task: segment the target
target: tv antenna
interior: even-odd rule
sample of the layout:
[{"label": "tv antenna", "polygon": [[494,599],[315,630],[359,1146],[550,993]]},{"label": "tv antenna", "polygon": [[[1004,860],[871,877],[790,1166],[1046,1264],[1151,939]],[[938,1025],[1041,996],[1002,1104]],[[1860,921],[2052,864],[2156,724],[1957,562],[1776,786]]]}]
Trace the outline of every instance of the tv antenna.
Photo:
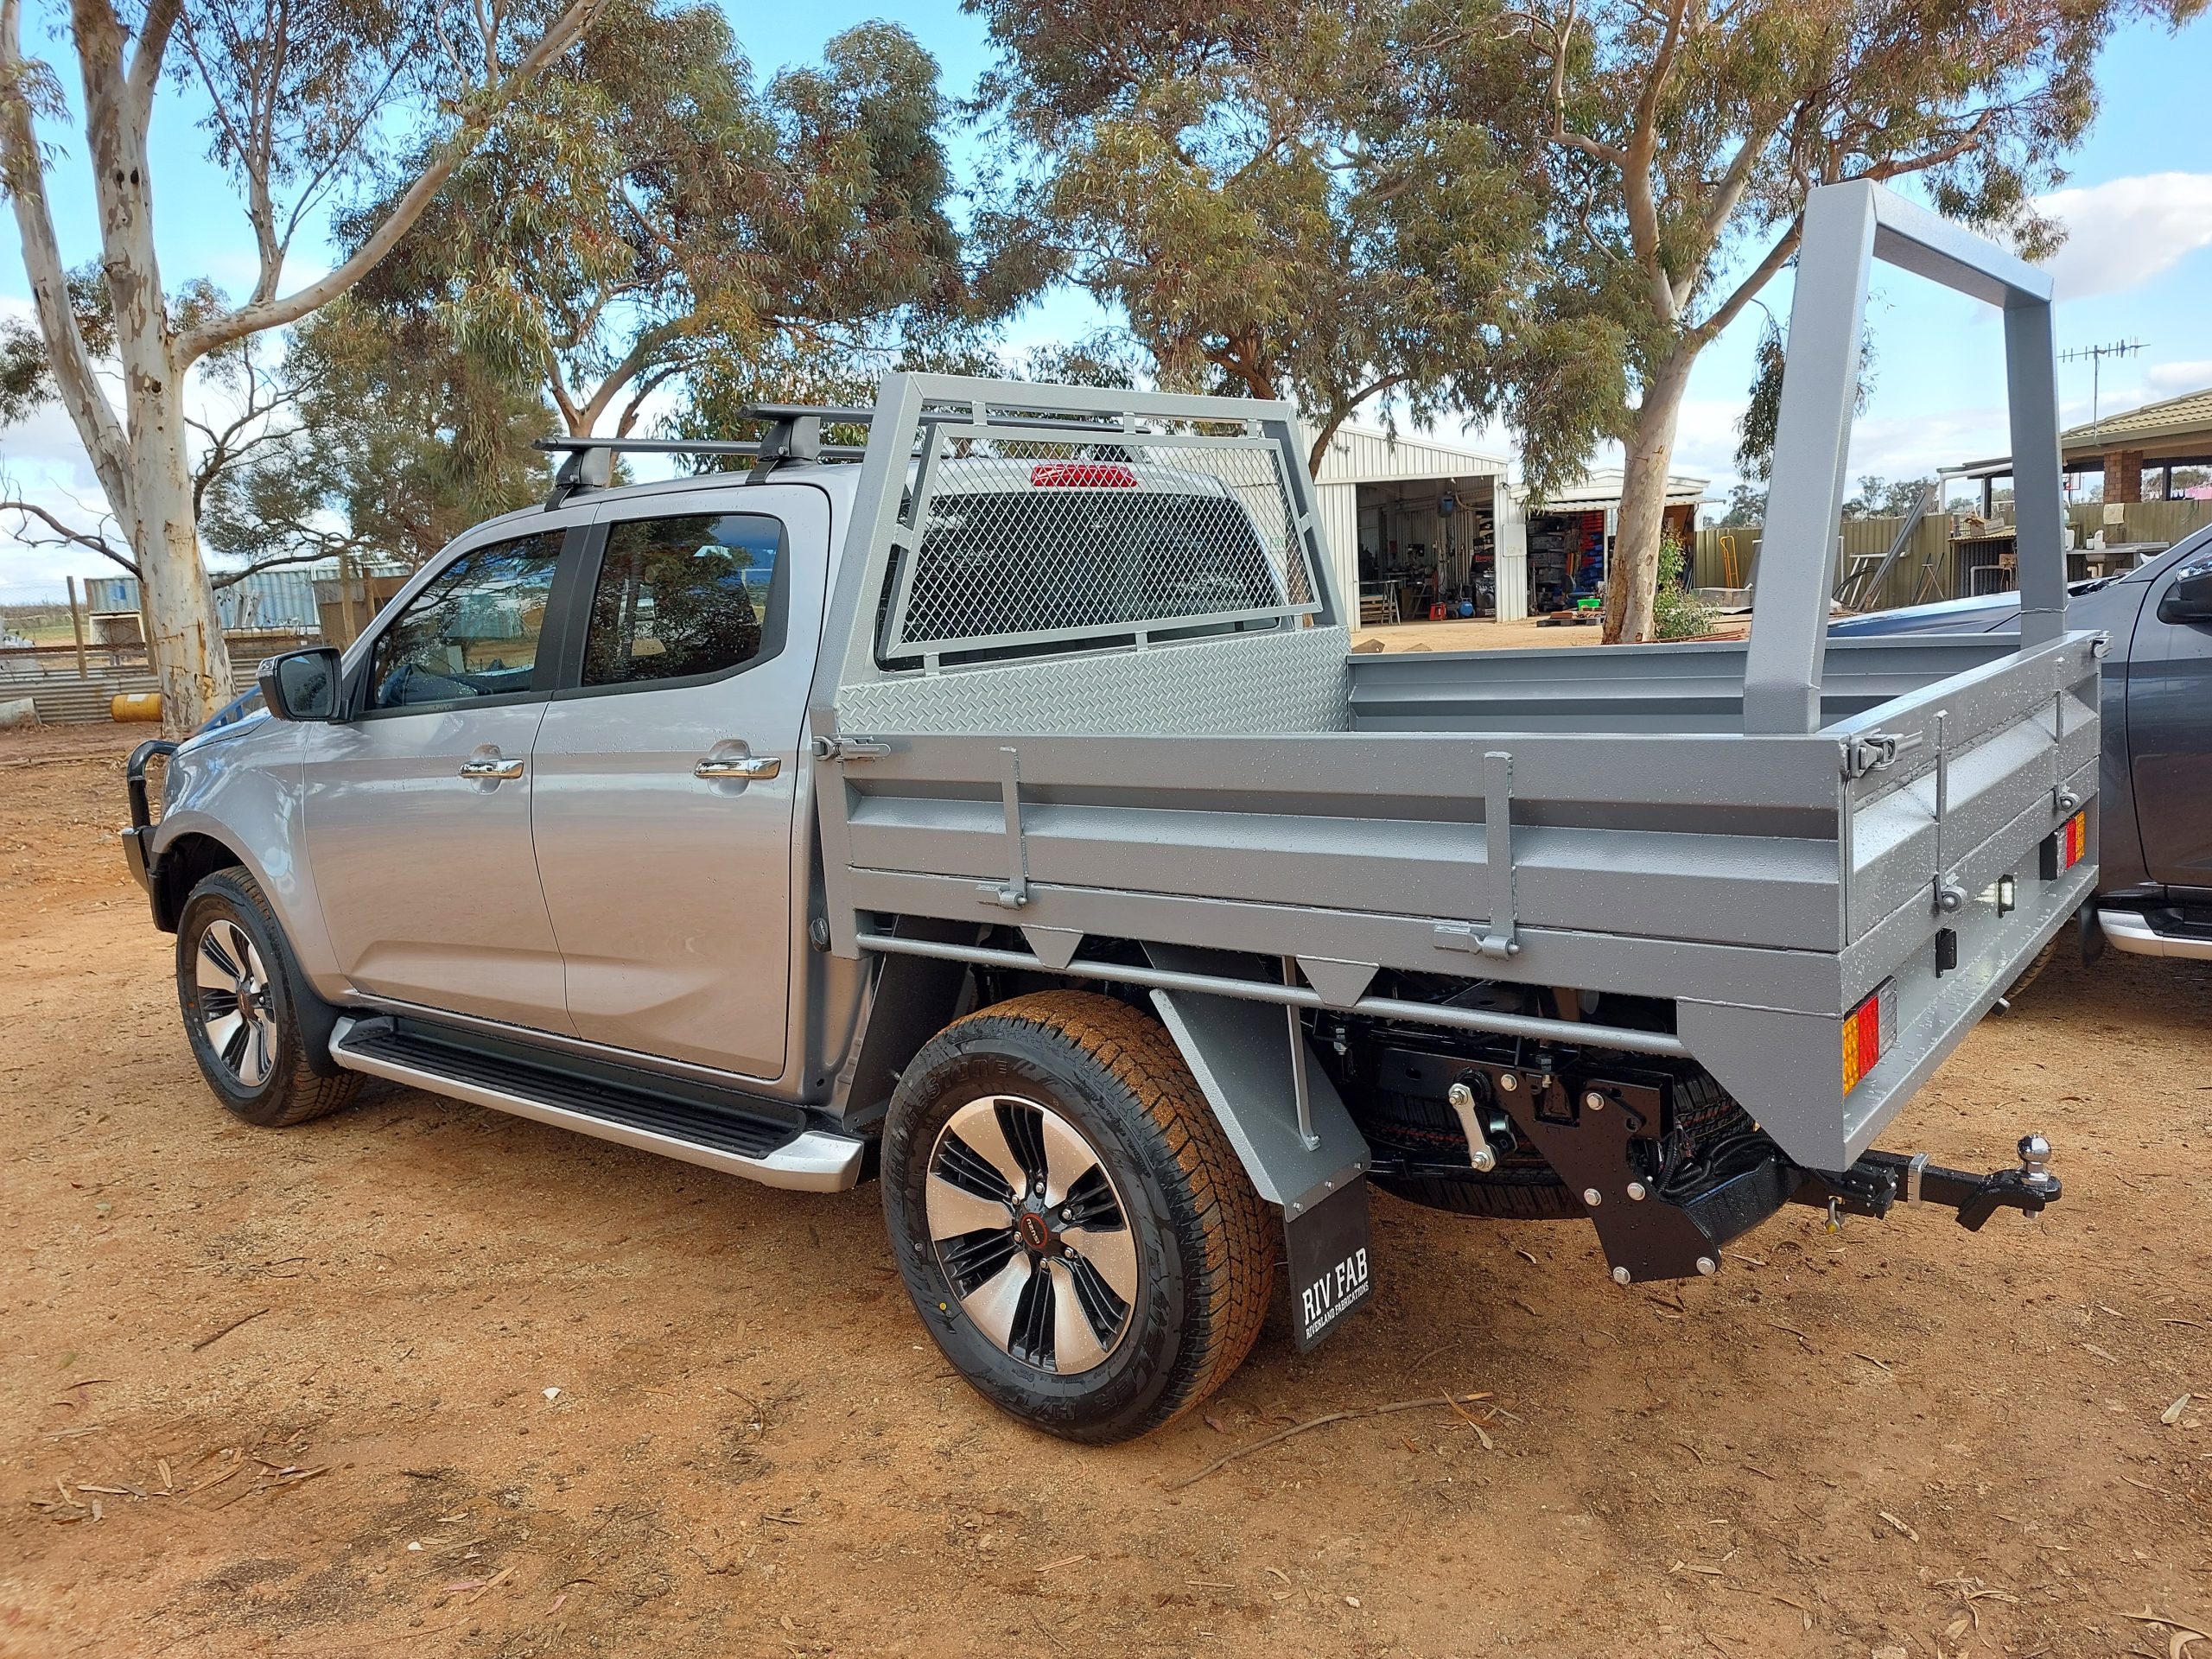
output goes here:
[{"label": "tv antenna", "polygon": [[2139,339],[2069,350],[2060,354],[2059,360],[2064,362],[2088,360],[2092,363],[2093,397],[2092,437],[2101,438],[2101,372],[2102,361],[2107,358],[2120,359],[2138,353],[2145,349],[2145,343]]}]

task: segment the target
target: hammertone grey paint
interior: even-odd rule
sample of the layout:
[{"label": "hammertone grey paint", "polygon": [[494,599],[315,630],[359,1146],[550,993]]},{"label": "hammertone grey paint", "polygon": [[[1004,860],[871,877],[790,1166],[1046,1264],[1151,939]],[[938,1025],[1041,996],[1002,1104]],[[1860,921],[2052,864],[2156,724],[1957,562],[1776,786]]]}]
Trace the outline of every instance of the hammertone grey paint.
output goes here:
[{"label": "hammertone grey paint", "polygon": [[[886,916],[1019,924],[1058,947],[1079,936],[1363,964],[1662,997],[1676,1002],[1682,1040],[1797,1160],[1819,1168],[1847,1166],[2082,898],[2091,867],[2040,880],[2037,846],[2096,785],[2098,666],[2092,635],[2065,633],[2056,465],[2024,474],[2024,582],[2039,619],[2022,637],[1827,642],[1830,565],[1869,261],[1885,257],[2007,308],[2017,452],[2055,451],[2045,277],[1869,185],[1816,193],[1799,295],[1777,488],[1799,533],[1769,535],[1751,645],[1352,658],[1344,676],[1284,692],[1270,729],[1254,732],[1226,662],[1267,635],[902,673],[877,660],[874,607],[914,534],[898,520],[906,454],[926,408],[957,406],[975,429],[1018,434],[1024,420],[1101,416],[1127,423],[1238,419],[1290,441],[1287,409],[910,376],[886,383],[810,715],[817,740],[839,740],[818,798],[830,931],[842,954]],[[1847,1096],[1840,1080],[1840,1018],[1888,979],[1897,982],[1897,1044]],[[1173,723],[1070,713],[1117,677],[1177,710]],[[1958,935],[1960,967],[1938,974],[1937,934]],[[1327,620],[1344,610],[1319,559]],[[2000,876],[2018,902],[1998,914]]]}]

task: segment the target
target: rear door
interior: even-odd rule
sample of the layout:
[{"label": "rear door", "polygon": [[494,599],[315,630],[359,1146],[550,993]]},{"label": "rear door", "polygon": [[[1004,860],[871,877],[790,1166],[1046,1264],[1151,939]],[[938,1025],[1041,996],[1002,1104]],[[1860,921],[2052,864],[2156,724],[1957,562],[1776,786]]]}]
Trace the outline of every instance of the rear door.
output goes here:
[{"label": "rear door", "polygon": [[2201,552],[2181,562],[2158,579],[2142,607],[2129,664],[2126,724],[2131,780],[2149,880],[2171,887],[2212,887],[2212,623],[2166,620],[2158,615],[2161,602],[2177,580],[2212,569],[2212,556]]},{"label": "rear door", "polygon": [[784,1070],[792,938],[793,822],[805,701],[821,626],[829,529],[827,497],[805,485],[760,485],[602,505],[576,606],[582,644],[576,664],[551,699],[534,749],[534,844],[547,905],[565,962],[569,1015],[580,1038],[653,1057],[771,1080]]},{"label": "rear door", "polygon": [[579,510],[454,553],[417,592],[378,625],[352,686],[353,717],[340,723],[302,726],[304,836],[323,915],[342,973],[361,991],[400,1001],[562,1033],[568,1030],[563,969],[532,855],[531,755],[557,669],[556,584],[582,550],[586,512]]}]

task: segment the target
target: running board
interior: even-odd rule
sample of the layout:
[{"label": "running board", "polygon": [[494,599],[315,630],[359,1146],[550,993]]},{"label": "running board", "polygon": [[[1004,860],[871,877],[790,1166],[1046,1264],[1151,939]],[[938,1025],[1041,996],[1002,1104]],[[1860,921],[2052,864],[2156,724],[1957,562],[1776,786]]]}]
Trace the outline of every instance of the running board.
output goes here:
[{"label": "running board", "polygon": [[330,1056],[340,1067],[785,1189],[836,1192],[857,1185],[868,1142],[809,1126],[801,1109],[768,1100],[707,1100],[672,1080],[668,1084],[628,1068],[599,1066],[583,1072],[510,1042],[495,1046],[385,1017],[345,1016],[334,1027]]},{"label": "running board", "polygon": [[2144,912],[2127,909],[2100,908],[2097,912],[2099,923],[2107,942],[2116,950],[2127,953],[2177,959],[2212,960],[2212,936],[2202,932],[2184,934],[2160,931]]}]

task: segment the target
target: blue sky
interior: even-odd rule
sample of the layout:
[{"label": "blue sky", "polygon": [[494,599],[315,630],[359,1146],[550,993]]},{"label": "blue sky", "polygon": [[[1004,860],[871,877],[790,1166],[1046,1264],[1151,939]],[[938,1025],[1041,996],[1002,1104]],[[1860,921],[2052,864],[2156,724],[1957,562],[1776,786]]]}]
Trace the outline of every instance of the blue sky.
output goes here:
[{"label": "blue sky", "polygon": [[[2144,352],[2104,367],[2101,404],[2106,411],[2212,385],[2212,126],[2203,117],[2203,89],[2212,86],[2212,22],[2173,35],[2142,25],[2117,35],[2099,66],[2103,112],[2071,166],[2072,181],[2050,204],[2073,230],[2055,265],[2060,349],[2140,338]],[[1871,321],[1877,352],[1874,393],[1855,429],[1851,472],[1902,477],[2005,451],[2001,352],[1995,314],[1905,275],[1879,271]],[[251,279],[251,243],[229,181],[201,158],[206,146],[182,98],[165,87],[156,143],[157,233],[167,287],[200,274],[239,294]],[[1754,308],[1700,360],[1685,407],[1675,467],[1726,486],[1761,315]],[[16,486],[61,512],[99,498],[67,416],[54,410],[0,435],[0,464]],[[865,0],[830,0],[807,7],[729,8],[758,71],[814,59],[830,35],[887,10]],[[965,95],[990,60],[982,25],[950,0],[906,0],[893,14],[938,57],[948,92]],[[74,264],[95,251],[96,235],[78,136],[55,129],[64,149],[52,188],[66,259]],[[94,556],[0,544],[0,601],[58,594],[63,572],[100,569]],[[1011,331],[1016,345],[1077,334],[1109,319],[1083,296],[1062,292],[1019,318]],[[9,219],[0,264],[0,308],[24,314],[28,292]],[[2062,412],[2069,423],[2089,416],[2089,365],[2061,366]],[[49,54],[73,92],[74,70],[34,10],[26,46]],[[295,283],[320,270],[324,250],[302,241],[288,276]],[[955,136],[955,157],[965,168],[976,143],[965,130]],[[1779,315],[1787,314],[1786,277],[1763,296]],[[1509,448],[1504,433],[1477,433],[1488,448]]]}]

